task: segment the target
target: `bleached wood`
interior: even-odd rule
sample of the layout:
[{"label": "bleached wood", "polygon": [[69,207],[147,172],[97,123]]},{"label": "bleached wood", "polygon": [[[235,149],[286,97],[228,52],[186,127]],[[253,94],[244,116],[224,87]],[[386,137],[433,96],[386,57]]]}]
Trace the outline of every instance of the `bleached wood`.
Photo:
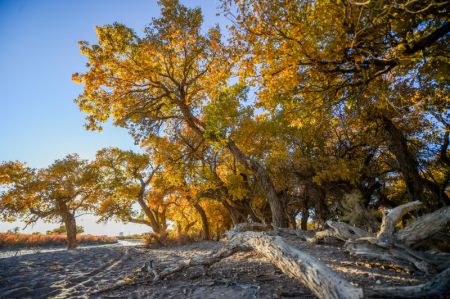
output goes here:
[{"label": "bleached wood", "polygon": [[354,286],[352,284],[335,273],[324,264],[315,258],[289,245],[279,236],[272,236],[263,232],[244,232],[235,235],[230,241],[233,244],[240,244],[253,250],[267,258],[272,263],[289,276],[295,278],[311,290],[314,294],[320,298],[363,298],[362,289]]},{"label": "bleached wood", "polygon": [[244,223],[240,223],[235,226],[230,230],[225,233],[225,234],[229,240],[230,239],[237,233],[239,233],[249,231],[267,231],[272,230],[272,226],[260,223],[254,222],[246,222]]},{"label": "bleached wood", "polygon": [[400,244],[392,244],[384,247],[385,243],[379,243],[376,238],[360,238],[353,240],[348,240],[344,246],[350,253],[367,257],[375,258],[379,260],[390,262],[407,271],[412,272],[416,269],[429,273],[434,273],[434,266],[430,264],[426,257],[420,253]]},{"label": "bleached wood", "polygon": [[381,242],[388,244],[394,242],[394,236],[395,226],[401,219],[404,215],[422,206],[422,203],[419,201],[416,201],[398,206],[390,210],[383,215],[382,223],[379,231],[377,235],[377,239]]},{"label": "bleached wood", "polygon": [[450,223],[450,206],[444,207],[432,213],[427,214],[417,219],[395,234],[396,238],[403,243],[409,246],[413,246],[431,237],[437,233],[445,229]]},{"label": "bleached wood", "polygon": [[334,237],[343,241],[352,240],[359,238],[373,236],[372,234],[366,231],[343,222],[327,221],[326,224],[329,228],[329,229],[323,231],[317,232],[313,238],[308,238],[307,241],[312,243],[316,243],[321,240],[327,237]]},{"label": "bleached wood", "polygon": [[305,240],[311,243],[317,243],[322,240],[326,238],[333,237],[338,238],[336,239],[341,239],[339,235],[334,231],[330,229],[325,230],[315,233],[314,237],[308,238]]}]

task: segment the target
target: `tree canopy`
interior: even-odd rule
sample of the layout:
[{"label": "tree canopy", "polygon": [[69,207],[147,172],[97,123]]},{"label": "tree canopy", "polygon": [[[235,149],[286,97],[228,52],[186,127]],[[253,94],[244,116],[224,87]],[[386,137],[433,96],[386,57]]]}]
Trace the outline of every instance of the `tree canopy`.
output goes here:
[{"label": "tree canopy", "polygon": [[80,42],[81,53],[88,59],[86,71],[73,74],[73,80],[83,85],[83,91],[75,101],[86,117],[88,130],[101,130],[102,124],[110,120],[117,126],[126,128],[145,152],[140,154],[115,148],[100,149],[94,162],[87,162],[71,155],[46,169],[34,170],[19,162],[6,162],[1,165],[0,182],[7,186],[1,197],[5,220],[22,214],[28,221],[57,214],[64,202],[72,215],[76,209],[94,210],[102,221],[111,219],[148,225],[163,240],[169,231],[202,235],[206,239],[218,236],[233,224],[249,221],[259,222],[281,228],[314,225],[320,228],[327,220],[340,219],[374,231],[379,225],[382,209],[417,200],[430,212],[449,204],[450,161],[449,152],[449,33],[448,6],[445,1],[297,1],[221,0],[221,12],[229,21],[228,28],[205,28],[200,8],[187,8],[177,0],[160,0],[161,16],[153,19],[142,33],[118,23],[96,27],[97,43]]},{"label": "tree canopy", "polygon": [[87,160],[83,160],[78,155],[74,154],[56,161],[48,167],[40,169],[33,169],[20,162],[3,162],[0,166],[0,176],[3,189],[0,195],[0,207],[2,220],[12,221],[18,218],[29,224],[41,219],[52,222],[60,222],[64,223],[68,239],[68,248],[76,248],[76,234],[77,230],[75,218],[79,212],[93,211],[98,199],[98,172]]}]

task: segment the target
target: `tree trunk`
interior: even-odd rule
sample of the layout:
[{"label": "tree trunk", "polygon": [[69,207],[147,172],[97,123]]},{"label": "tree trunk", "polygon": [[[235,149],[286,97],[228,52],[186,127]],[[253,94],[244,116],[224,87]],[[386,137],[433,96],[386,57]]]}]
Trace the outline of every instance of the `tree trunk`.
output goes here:
[{"label": "tree trunk", "polygon": [[210,239],[209,226],[206,214],[202,207],[201,207],[199,203],[196,203],[193,205],[199,214],[201,218],[202,224],[202,239],[204,240],[208,240]]},{"label": "tree trunk", "polygon": [[[341,222],[326,222],[331,229],[322,232],[318,232],[315,237],[307,240],[311,242],[316,242],[321,239],[332,236],[346,241],[345,248],[353,254],[361,255],[379,259],[393,263],[410,272],[416,269],[429,273],[436,271],[436,263],[431,259],[422,253],[411,249],[407,246],[398,242],[394,234],[394,230],[395,226],[405,214],[421,206],[422,202],[414,201],[397,207],[384,214],[381,228],[376,237],[365,231]],[[440,213],[435,213],[433,217],[439,217]],[[431,221],[427,220],[427,223]]]},{"label": "tree trunk", "polygon": [[184,233],[187,235],[189,232],[189,231],[192,227],[193,226],[197,223],[197,220],[193,220],[195,221],[189,222],[187,223],[184,229]]},{"label": "tree trunk", "polygon": [[65,225],[67,238],[67,248],[70,249],[74,249],[77,247],[77,243],[76,234],[77,234],[76,227],[76,223],[74,215],[69,212],[65,212],[67,213],[62,214],[63,221]]},{"label": "tree trunk", "polygon": [[236,145],[231,139],[228,143],[228,148],[232,153],[236,159],[248,169],[252,171],[258,179],[264,191],[270,206],[272,217],[272,223],[275,227],[288,228],[288,219],[285,210],[285,206],[281,198],[277,194],[275,187],[271,179],[266,170],[259,162],[254,159],[252,159],[243,153]]},{"label": "tree trunk", "polygon": [[311,290],[314,294],[320,298],[363,298],[363,292],[361,288],[354,286],[327,267],[325,264],[308,254],[297,249],[284,242],[283,239],[277,236],[271,236],[263,232],[244,232],[236,235],[229,241],[232,243],[237,243],[249,248],[264,256],[282,271],[289,276],[295,278]]},{"label": "tree trunk", "polygon": [[425,186],[429,189],[438,201],[438,206],[443,206],[450,205],[450,200],[437,184],[429,180],[424,179],[419,173],[417,160],[415,156],[409,149],[407,145],[407,141],[404,135],[387,116],[381,115],[380,118],[381,119],[388,138],[389,146],[390,151],[395,155],[399,169],[405,181],[407,188],[412,200],[418,200],[424,203],[423,191]]},{"label": "tree trunk", "polygon": [[67,248],[70,249],[75,249],[77,246],[76,233],[77,235],[76,227],[76,223],[74,215],[71,213],[66,203],[63,199],[57,199],[56,202],[56,208],[58,212],[62,219],[66,229],[67,243]]},{"label": "tree trunk", "polygon": [[398,162],[399,169],[402,174],[406,184],[408,192],[413,200],[419,200],[423,202],[423,181],[418,171],[418,164],[416,159],[408,148],[406,139],[403,134],[388,117],[382,115],[381,119],[389,141],[389,148],[396,158]]},{"label": "tree trunk", "polygon": [[154,233],[158,234],[161,233],[161,228],[156,219],[153,213],[149,207],[148,207],[143,198],[143,195],[140,195],[138,199],[138,202],[148,219],[149,219],[151,227]]},{"label": "tree trunk", "polygon": [[302,213],[301,222],[301,229],[303,230],[308,230],[307,223],[309,216],[309,209],[307,207],[303,207],[301,213]]},{"label": "tree trunk", "polygon": [[226,202],[226,200],[222,201],[223,206],[226,208],[229,213],[231,219],[234,226],[244,221],[240,221],[245,219],[241,219],[239,211]]}]

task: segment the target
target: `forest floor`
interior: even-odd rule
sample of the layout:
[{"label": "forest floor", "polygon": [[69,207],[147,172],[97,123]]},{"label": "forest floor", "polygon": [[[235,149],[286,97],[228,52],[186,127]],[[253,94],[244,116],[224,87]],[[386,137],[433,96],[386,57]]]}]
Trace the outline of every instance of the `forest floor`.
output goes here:
[{"label": "forest floor", "polygon": [[[98,290],[106,288],[122,281],[132,281],[132,273],[150,259],[154,262],[156,269],[160,271],[169,265],[194,256],[205,255],[219,249],[224,243],[210,241],[157,249],[148,249],[141,246],[125,247],[114,246],[108,247],[84,248],[71,251],[60,251],[39,253],[0,259],[0,298],[70,298],[74,297],[105,298],[282,298],[314,298],[310,291],[297,281],[288,277],[264,258],[252,252],[240,252],[215,264],[205,273],[201,267],[194,267],[177,273],[157,282],[148,281],[143,283],[127,285],[117,289],[95,294]],[[342,247],[342,243],[312,244],[300,240],[294,236],[282,235],[288,243],[317,258],[352,283],[363,287],[400,286],[419,284],[431,278],[419,272],[408,274],[385,263],[349,255]]]}]

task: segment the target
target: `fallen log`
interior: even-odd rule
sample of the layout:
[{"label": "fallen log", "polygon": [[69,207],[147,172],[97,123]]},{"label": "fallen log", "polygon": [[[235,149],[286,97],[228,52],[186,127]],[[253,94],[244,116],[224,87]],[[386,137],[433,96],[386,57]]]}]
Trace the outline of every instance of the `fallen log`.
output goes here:
[{"label": "fallen log", "polygon": [[313,292],[318,298],[363,298],[363,294],[362,289],[354,286],[352,284],[335,273],[324,264],[315,258],[289,245],[279,236],[271,236],[267,233],[255,232],[243,232],[235,235],[230,242],[247,247],[264,256],[286,274],[298,280]]},{"label": "fallen log", "polygon": [[427,273],[434,273],[434,267],[428,260],[427,258],[419,253],[398,244],[392,244],[388,246],[380,245],[375,238],[359,238],[361,239],[349,240],[347,241],[344,246],[351,254],[368,257],[392,263],[405,270],[410,273],[417,269]]},{"label": "fallen log", "polygon": [[395,234],[396,239],[409,246],[413,247],[423,241],[433,236],[446,228],[446,226],[450,224],[450,206],[444,207],[432,213],[427,214],[419,218],[408,225]]},{"label": "fallen log", "polygon": [[370,288],[364,289],[364,295],[369,298],[449,298],[445,296],[450,294],[450,267],[437,275],[431,280],[423,284],[412,286],[398,287]]}]

